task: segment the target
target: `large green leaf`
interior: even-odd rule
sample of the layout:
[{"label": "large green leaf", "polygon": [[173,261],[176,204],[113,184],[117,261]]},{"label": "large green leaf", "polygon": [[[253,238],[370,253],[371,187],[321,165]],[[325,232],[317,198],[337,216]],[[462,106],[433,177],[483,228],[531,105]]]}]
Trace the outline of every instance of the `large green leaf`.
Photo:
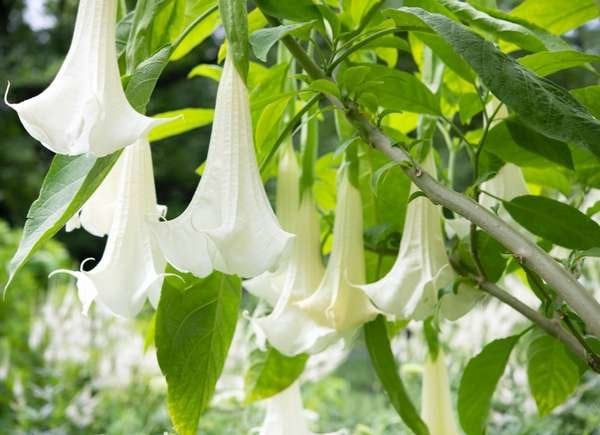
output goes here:
[{"label": "large green leaf", "polygon": [[543,416],[548,414],[557,406],[563,403],[575,390],[579,384],[580,372],[577,364],[569,354],[563,343],[548,335],[544,334],[537,336],[528,346],[528,363],[527,370],[530,389],[538,408],[539,414]]},{"label": "large green leaf", "polygon": [[544,51],[525,56],[519,58],[518,62],[540,76],[546,76],[562,70],[585,65],[592,62],[600,62],[600,56],[594,55],[573,50],[563,50],[559,51]]},{"label": "large green leaf", "polygon": [[512,16],[525,19],[535,24],[556,34],[561,34],[573,29],[591,20],[599,15],[599,7],[595,0],[571,0],[567,1],[563,0],[526,0],[510,12]]},{"label": "large green leaf", "polygon": [[156,316],[155,342],[157,350],[157,358],[162,372],[166,377],[168,389],[168,410],[177,433],[181,435],[196,435],[199,418],[208,406],[224,366],[225,361],[235,330],[241,298],[241,282],[239,278],[215,272],[206,278],[200,279],[188,274],[182,277],[176,276],[167,276],[164,283]]},{"label": "large green leaf", "polygon": [[571,90],[572,95],[573,95],[593,113],[596,117],[600,118],[600,85],[590,86]]},{"label": "large green leaf", "polygon": [[256,4],[267,14],[282,19],[287,19],[298,22],[303,22],[322,18],[321,15],[316,5],[310,0],[295,0],[291,1],[271,0],[256,0]]},{"label": "large green leaf", "polygon": [[214,113],[214,109],[198,108],[187,108],[166,112],[154,116],[157,118],[175,118],[175,120],[168,123],[159,125],[153,128],[150,133],[148,139],[152,142],[184,133],[196,128],[202,127],[212,123]]},{"label": "large green leaf", "polygon": [[119,152],[99,159],[87,155],[83,155],[75,157],[60,155],[55,156],[42,185],[39,196],[33,203],[28,213],[20,243],[8,266],[9,278],[4,288],[4,293],[8,290],[16,274],[39,247],[48,240],[62,228],[73,214],[79,210],[100,184],[118,158]]},{"label": "large green leaf", "polygon": [[246,80],[249,66],[249,47],[248,24],[247,0],[218,0],[221,19],[227,35],[228,49],[232,57],[237,70],[244,81]]},{"label": "large green leaf", "polygon": [[429,434],[429,430],[420,417],[416,409],[407,393],[397,370],[391,349],[384,317],[380,315],[374,320],[364,325],[365,340],[371,360],[373,366],[392,404],[402,419],[413,432],[418,435]]},{"label": "large green leaf", "polygon": [[567,144],[547,137],[528,127],[515,119],[507,119],[506,124],[511,136],[518,145],[526,149],[568,169],[574,169],[574,166],[570,150]]},{"label": "large green leaf", "polygon": [[245,375],[244,381],[246,393],[245,402],[250,403],[270,397],[288,388],[303,372],[308,356],[304,354],[293,357],[289,357],[282,354],[269,345],[266,351],[256,350],[251,353],[250,358],[250,365]]},{"label": "large green leaf", "polygon": [[[193,27],[180,42],[171,55],[171,60],[178,60],[190,52],[194,48],[199,45],[209,37],[215,30],[218,27],[220,20],[218,11],[214,11],[207,16],[204,20]],[[212,0],[210,5],[206,6],[200,11],[194,13],[193,18],[207,11],[216,1]]]},{"label": "large green leaf", "polygon": [[485,346],[481,352],[469,361],[462,375],[458,393],[458,411],[460,423],[467,435],[480,435],[484,433],[492,398],[498,382],[504,372],[511,353],[521,335],[516,335],[505,338],[495,340]]},{"label": "large green leaf", "polygon": [[491,42],[487,41],[466,27],[438,14],[432,14],[420,8],[403,8],[396,10],[388,10],[384,12],[401,25],[421,23],[424,29],[428,29],[443,37],[471,66],[478,74],[483,84],[511,109],[518,113],[523,121],[539,132],[551,138],[585,147],[600,157],[600,121],[592,116],[585,107],[569,94],[567,90],[543,78],[537,76],[497,49]]},{"label": "large green leaf", "polygon": [[360,95],[371,94],[375,95],[378,104],[388,111],[398,112],[407,111],[411,112],[438,115],[440,114],[439,102],[435,95],[416,77],[412,74],[406,72],[388,68],[380,65],[369,65],[367,72],[368,81],[358,85],[353,91]]},{"label": "large green leaf", "polygon": [[169,58],[173,48],[169,45],[165,45],[150,57],[137,65],[127,82],[125,89],[126,96],[133,107],[140,112],[145,112],[146,108],[159,77],[169,61]]},{"label": "large green leaf", "polygon": [[549,48],[538,37],[533,31],[523,25],[497,18],[477,9],[466,2],[454,0],[440,0],[442,4],[446,7],[462,20],[474,27],[480,29],[506,41],[513,43],[524,49],[531,51],[540,51]]},{"label": "large green leaf", "polygon": [[250,42],[256,57],[266,63],[268,52],[274,44],[282,38],[288,35],[294,35],[303,34],[309,31],[314,22],[309,22],[307,23],[298,23],[266,28],[258,30],[251,35]]},{"label": "large green leaf", "polygon": [[561,202],[545,197],[530,195],[524,195],[509,201],[504,201],[503,205],[513,218],[521,225],[533,233],[553,243],[571,249],[584,250],[600,246],[600,226],[593,220],[575,208]]},{"label": "large green leaf", "polygon": [[[54,236],[83,205],[100,184],[117,160],[119,152],[99,159],[87,155],[75,156],[59,155],[55,156],[41,188],[39,197],[34,202],[28,212],[20,244],[9,265],[9,278],[3,289],[6,293],[15,275],[42,243]],[[131,105],[139,111],[144,112],[159,76],[168,62],[170,46],[166,46],[149,59],[143,62],[135,69],[126,86],[126,95]]]},{"label": "large green leaf", "polygon": [[125,52],[127,60],[127,72],[131,74],[134,68],[143,61],[149,58],[162,47],[175,41],[184,27],[186,0],[138,0],[135,9],[129,38]]}]

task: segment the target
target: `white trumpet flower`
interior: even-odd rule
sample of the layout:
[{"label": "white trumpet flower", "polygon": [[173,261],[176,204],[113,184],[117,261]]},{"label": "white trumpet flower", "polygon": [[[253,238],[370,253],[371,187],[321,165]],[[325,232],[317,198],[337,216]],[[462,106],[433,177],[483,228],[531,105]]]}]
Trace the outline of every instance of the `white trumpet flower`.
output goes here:
[{"label": "white trumpet flower", "polygon": [[155,228],[161,248],[169,262],[179,270],[189,272],[201,277],[209,274],[215,269],[228,274],[236,274],[242,277],[253,277],[273,268],[291,243],[293,236],[281,229],[268,201],[258,170],[254,150],[249,102],[246,88],[235,68],[232,60],[227,57],[217,93],[214,121],[204,173],[189,206],[181,215],[173,220],[156,224]]},{"label": "white trumpet flower", "polygon": [[[125,177],[124,153],[122,154],[108,174],[96,190],[85,203],[79,212],[72,216],[66,225],[66,231],[69,232],[82,227],[89,233],[98,237],[103,237],[109,233],[118,204],[118,200],[117,196],[122,178]],[[167,210],[166,206],[158,205],[156,214],[164,218]]]},{"label": "white trumpet flower", "polygon": [[290,143],[283,148],[279,164],[277,196],[277,213],[281,224],[284,229],[296,235],[291,254],[275,272],[266,272],[245,282],[244,287],[252,294],[267,301],[275,309],[267,316],[254,320],[254,325],[258,327],[261,334],[277,349],[284,354],[293,355],[310,350],[315,344],[315,340],[332,332],[326,328],[320,328],[297,307],[295,303],[311,295],[317,288],[324,274],[320,250],[320,231],[319,220],[313,196],[309,191],[305,191],[299,206],[299,182],[300,170]]},{"label": "white trumpet flower", "polygon": [[[506,163],[493,178],[482,183],[480,187],[482,191],[487,192],[495,196],[503,199],[509,201],[516,197],[528,194],[528,189],[521,168],[511,163]],[[482,205],[490,208],[496,205],[498,201],[489,195],[482,193],[480,197],[480,202]]]},{"label": "white trumpet flower", "polygon": [[77,277],[78,292],[85,314],[91,304],[95,300],[115,314],[124,317],[134,317],[141,309],[147,297],[155,307],[158,303],[164,268],[166,264],[150,228],[150,222],[159,220],[160,207],[157,207],[150,147],[147,141],[141,140],[125,149],[123,156],[123,173],[119,180],[114,214],[103,256],[99,263],[90,271],[70,271],[60,270],[53,273],[64,272]]},{"label": "white trumpet flower", "polygon": [[365,266],[363,244],[363,233],[362,202],[359,190],[350,181],[348,167],[341,169],[341,179],[338,184],[338,194],[333,235],[333,246],[324,276],[315,292],[295,305],[310,319],[297,333],[311,338],[311,345],[307,352],[318,352],[328,345],[342,338],[348,340],[360,325],[373,319],[379,313],[358,286],[365,282]]},{"label": "white trumpet flower", "polygon": [[445,364],[443,351],[439,349],[436,360],[432,360],[431,354],[427,356],[424,366],[422,387],[421,404],[421,417],[428,427],[430,435],[459,435],[458,427],[455,419],[449,385],[447,372]]},{"label": "white trumpet flower", "polygon": [[290,387],[270,398],[267,402],[265,419],[260,430],[259,435],[312,435],[313,433],[308,428],[305,417],[303,414],[304,410],[302,400],[299,383],[295,381]]},{"label": "white trumpet flower", "polygon": [[41,94],[20,103],[9,104],[5,95],[6,104],[16,110],[23,125],[29,134],[53,152],[61,154],[74,155],[89,153],[98,156],[106,155],[133,143],[148,132],[155,125],[169,121],[169,119],[153,119],[136,112],[127,100],[120,80],[115,42],[115,27],[117,0],[80,0],[71,46],[59,71],[52,83]]},{"label": "white trumpet flower", "polygon": [[[418,197],[409,202],[398,256],[391,270],[380,280],[361,287],[379,309],[387,314],[402,318],[413,318],[421,320],[432,314],[437,300],[437,291],[452,281],[454,275],[449,263],[445,248],[441,226],[442,217],[440,208],[424,197]],[[421,166],[435,177],[435,166],[431,152]],[[413,184],[411,193],[418,190]]]}]

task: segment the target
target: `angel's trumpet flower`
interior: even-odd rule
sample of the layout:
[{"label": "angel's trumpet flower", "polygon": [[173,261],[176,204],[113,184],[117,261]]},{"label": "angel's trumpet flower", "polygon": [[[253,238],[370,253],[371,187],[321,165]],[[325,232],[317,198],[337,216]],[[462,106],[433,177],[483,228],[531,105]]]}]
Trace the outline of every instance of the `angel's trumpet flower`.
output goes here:
[{"label": "angel's trumpet flower", "polygon": [[314,293],[295,305],[312,321],[301,326],[305,329],[301,332],[312,339],[312,348],[306,351],[316,352],[340,338],[349,339],[360,325],[375,318],[378,312],[358,286],[365,282],[365,268],[363,242],[362,202],[360,192],[350,181],[350,169],[344,166],[341,170],[341,178],[338,184],[338,194],[333,235],[333,244],[331,254],[322,280]]},{"label": "angel's trumpet flower", "polygon": [[509,201],[516,197],[528,194],[527,186],[521,168],[511,163],[506,163],[493,178],[482,183],[480,187],[483,192],[480,197],[480,203],[487,207],[492,207],[497,204],[497,200],[485,193],[489,193],[494,196]]},{"label": "angel's trumpet flower", "polygon": [[127,100],[120,80],[115,42],[115,27],[117,0],[80,0],[71,46],[57,75],[47,89],[40,94],[21,103],[11,104],[5,98],[6,104],[16,110],[23,125],[29,134],[53,152],[61,154],[74,155],[89,153],[98,156],[106,155],[133,143],[143,136],[154,126],[165,121],[149,118],[135,111]]},{"label": "angel's trumpet flower", "polygon": [[445,364],[443,351],[440,348],[435,359],[430,355],[427,356],[424,366],[422,387],[421,404],[421,417],[428,427],[430,435],[458,435],[459,433],[457,424],[455,419],[449,385],[447,372]]},{"label": "angel's trumpet flower", "polygon": [[123,156],[123,173],[119,180],[114,214],[102,260],[91,270],[74,272],[62,270],[53,273],[66,272],[76,277],[78,292],[85,313],[94,299],[115,314],[124,317],[132,317],[140,311],[147,297],[155,307],[159,298],[165,262],[150,227],[150,221],[159,221],[161,208],[157,206],[150,147],[147,141],[141,140],[125,149]]},{"label": "angel's trumpet flower", "polygon": [[268,399],[265,418],[260,429],[259,435],[312,435],[313,433],[308,428],[305,417],[303,414],[304,410],[300,390],[299,382],[294,382],[289,388]]},{"label": "angel's trumpet flower", "polygon": [[[379,309],[387,314],[402,318],[413,318],[421,320],[432,314],[437,300],[437,291],[452,281],[453,275],[444,245],[441,223],[441,209],[423,197],[417,197],[409,203],[398,256],[391,270],[380,280],[361,287]],[[435,176],[435,166],[431,152],[423,163],[423,169]],[[414,192],[418,189],[413,185],[410,192]]]},{"label": "angel's trumpet flower", "polygon": [[215,269],[228,274],[236,274],[242,277],[254,277],[274,267],[294,237],[281,229],[268,201],[258,170],[254,151],[249,103],[246,87],[236,70],[232,60],[227,57],[218,89],[213,126],[205,169],[200,182],[189,206],[180,216],[171,221],[158,223],[155,228],[161,247],[168,261],[179,270],[189,272],[201,277],[209,274]]},{"label": "angel's trumpet flower", "polygon": [[291,254],[275,272],[266,272],[245,282],[244,287],[251,293],[265,300],[274,308],[270,315],[254,320],[255,324],[270,343],[281,352],[287,355],[294,355],[308,350],[314,346],[315,341],[321,334],[314,334],[315,330],[324,334],[331,331],[325,328],[321,329],[294,304],[312,294],[318,286],[323,276],[324,271],[321,259],[320,246],[320,231],[319,220],[314,200],[311,191],[304,191],[299,206],[299,168],[292,146],[287,143],[281,155],[279,165],[277,195],[277,211],[280,222],[284,229],[296,235]]}]

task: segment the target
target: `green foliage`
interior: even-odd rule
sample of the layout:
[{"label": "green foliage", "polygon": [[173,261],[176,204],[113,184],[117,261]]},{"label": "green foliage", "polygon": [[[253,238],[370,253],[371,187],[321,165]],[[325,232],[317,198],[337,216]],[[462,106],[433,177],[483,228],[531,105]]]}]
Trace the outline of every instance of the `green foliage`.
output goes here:
[{"label": "green foliage", "polygon": [[258,59],[264,62],[267,60],[267,55],[269,51],[275,44],[279,40],[288,35],[295,35],[293,36],[305,35],[309,32],[314,22],[309,22],[307,23],[299,23],[287,25],[282,25],[258,30],[251,35],[250,40],[254,53]]},{"label": "green foliage", "polygon": [[574,50],[565,50],[561,51],[544,51],[524,56],[518,59],[519,63],[531,70],[536,74],[540,76],[546,76],[567,69],[586,65],[590,63],[600,61],[600,56],[584,53]]},{"label": "green foliage", "polygon": [[196,108],[186,108],[154,115],[158,118],[177,118],[166,124],[159,125],[152,129],[148,137],[150,142],[156,141],[181,134],[197,128],[212,124],[214,109]]},{"label": "green foliage", "polygon": [[371,358],[371,362],[392,404],[402,419],[417,435],[429,434],[427,427],[420,417],[405,389],[404,385],[397,371],[393,355],[391,351],[387,330],[384,318],[380,315],[374,320],[364,325],[365,341]]},{"label": "green foliage", "polygon": [[505,208],[516,221],[531,232],[553,243],[572,249],[584,250],[600,246],[600,225],[575,208],[556,200],[539,196],[525,195],[503,203]]},{"label": "green foliage", "polygon": [[304,370],[306,363],[308,359],[308,355],[303,354],[293,357],[288,357],[282,354],[272,347],[268,346],[265,352],[258,349],[254,350],[250,355],[250,365],[247,370],[244,379],[246,395],[244,400],[247,404],[268,398],[284,390],[297,380]]},{"label": "green foliage", "polygon": [[483,84],[510,108],[519,114],[523,121],[542,134],[552,138],[586,147],[596,155],[600,157],[600,147],[597,142],[597,138],[600,133],[600,121],[596,119],[576,100],[564,89],[552,82],[539,78],[472,31],[441,15],[433,14],[418,8],[403,8],[399,10],[388,10],[388,15],[396,20],[399,25],[405,24],[408,16],[413,24],[415,19],[421,22],[425,30],[430,29],[445,39],[459,55],[465,59],[478,74]]},{"label": "green foliage", "polygon": [[155,335],[158,362],[168,384],[168,408],[175,427],[180,435],[196,434],[199,417],[205,411],[214,392],[217,381],[222,371],[235,329],[241,297],[241,282],[238,278],[215,272],[201,280],[190,275],[180,276],[169,276],[165,279],[156,316]]},{"label": "green foliage", "polygon": [[526,0],[510,12],[512,16],[525,19],[535,24],[556,34],[562,34],[583,24],[599,15],[599,6],[595,0],[576,0],[566,3],[561,0],[549,0],[541,2],[534,0]]},{"label": "green foliage", "polygon": [[495,340],[485,346],[481,352],[470,360],[464,370],[460,383],[458,394],[458,412],[461,425],[467,435],[480,435],[485,433],[486,421],[490,410],[491,400],[499,380],[503,373],[511,353],[521,335],[517,335]]},{"label": "green foliage", "polygon": [[551,336],[544,334],[539,334],[530,343],[528,349],[528,360],[527,371],[530,389],[538,408],[540,416],[546,415],[563,402],[573,393],[579,384],[580,374],[578,366],[563,344]]},{"label": "green foliage", "polygon": [[81,207],[100,184],[118,158],[120,153],[115,154],[98,159],[85,155],[74,157],[59,155],[55,157],[42,186],[39,198],[32,204],[23,231],[22,238],[17,250],[9,264],[9,276],[4,288],[4,294],[10,288],[17,273],[43,243],[52,238]]}]

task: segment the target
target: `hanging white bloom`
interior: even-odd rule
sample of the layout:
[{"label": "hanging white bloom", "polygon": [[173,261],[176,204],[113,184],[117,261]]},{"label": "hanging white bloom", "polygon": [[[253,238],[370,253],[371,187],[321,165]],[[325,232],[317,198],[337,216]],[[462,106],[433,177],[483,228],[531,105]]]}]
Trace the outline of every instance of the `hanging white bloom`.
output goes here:
[{"label": "hanging white bloom", "polygon": [[[296,235],[291,254],[275,272],[266,272],[243,283],[246,290],[265,301],[274,308],[270,315],[254,320],[254,325],[259,328],[259,335],[264,336],[273,346],[286,355],[293,355],[307,351],[315,345],[315,341],[318,337],[333,333],[330,329],[319,327],[298,308],[295,303],[309,296],[317,289],[324,273],[320,250],[320,231],[319,220],[313,196],[309,191],[303,192],[302,200],[299,207],[299,184],[300,170],[291,144],[287,144],[282,150],[279,164],[277,198],[277,214],[283,228]],[[315,330],[322,334],[314,334]]]},{"label": "hanging white bloom", "polygon": [[157,206],[150,147],[147,141],[141,140],[125,149],[123,157],[123,173],[119,180],[114,214],[102,260],[91,270],[77,272],[61,270],[55,272],[66,272],[76,277],[78,292],[85,313],[95,299],[115,314],[124,317],[131,317],[138,313],[147,297],[155,307],[159,298],[165,262],[149,226],[151,221],[158,222],[161,208]]},{"label": "hanging white bloom", "polygon": [[[66,231],[69,232],[82,227],[89,233],[98,237],[103,237],[109,233],[118,204],[118,200],[117,196],[122,178],[125,177],[124,153],[123,153],[105,178],[95,191],[85,203],[79,212],[72,216],[66,224]],[[158,205],[156,214],[164,218],[167,210],[166,206]]]},{"label": "hanging white bloom", "polygon": [[362,202],[359,190],[350,181],[348,168],[342,168],[339,182],[333,236],[333,246],[324,276],[315,292],[307,298],[295,304],[310,321],[299,325],[296,333],[311,340],[304,343],[306,352],[317,352],[341,338],[348,340],[362,324],[373,319],[379,313],[358,286],[365,282],[365,266],[363,244],[363,233]]},{"label": "hanging white bloom", "polygon": [[[441,227],[442,217],[440,208],[424,197],[418,197],[409,202],[398,256],[392,268],[387,275],[378,281],[361,287],[377,307],[387,314],[403,318],[413,318],[421,320],[432,314],[437,300],[437,291],[452,281],[454,275],[448,260]],[[424,170],[435,176],[435,166],[431,152],[422,165]],[[413,184],[411,193],[418,190]]]},{"label": "hanging white bloom", "polygon": [[266,409],[266,415],[259,433],[261,435],[311,435],[314,433],[309,430],[305,419],[299,383],[295,382],[285,390],[270,398],[267,403]]},{"label": "hanging white bloom", "polygon": [[153,119],[136,112],[127,101],[120,80],[115,42],[115,27],[117,0],[80,0],[71,46],[57,75],[49,87],[40,94],[21,103],[9,104],[5,95],[6,104],[16,110],[23,125],[29,134],[53,152],[61,154],[74,155],[89,153],[99,156],[106,155],[133,143],[148,132],[154,126],[170,119]]},{"label": "hanging white bloom", "polygon": [[180,216],[171,221],[158,223],[155,228],[162,249],[168,261],[179,270],[193,273],[198,276],[206,276],[215,269],[225,273],[248,277],[256,276],[276,265],[294,237],[281,229],[268,201],[258,170],[254,150],[249,102],[246,88],[229,56],[225,63],[217,94],[214,121],[204,173],[189,206]]},{"label": "hanging white bloom", "polygon": [[439,349],[436,360],[432,360],[431,354],[427,356],[424,366],[422,387],[421,404],[421,417],[427,425],[431,435],[457,435],[460,433],[458,429],[454,414],[447,373],[445,364],[443,351]]},{"label": "hanging white bloom", "polygon": [[[521,168],[511,163],[506,163],[493,178],[482,183],[480,187],[482,191],[487,192],[495,196],[503,199],[509,201],[516,197],[528,194],[527,186]],[[480,203],[487,207],[494,207],[499,201],[488,195],[483,192],[480,196]]]}]

